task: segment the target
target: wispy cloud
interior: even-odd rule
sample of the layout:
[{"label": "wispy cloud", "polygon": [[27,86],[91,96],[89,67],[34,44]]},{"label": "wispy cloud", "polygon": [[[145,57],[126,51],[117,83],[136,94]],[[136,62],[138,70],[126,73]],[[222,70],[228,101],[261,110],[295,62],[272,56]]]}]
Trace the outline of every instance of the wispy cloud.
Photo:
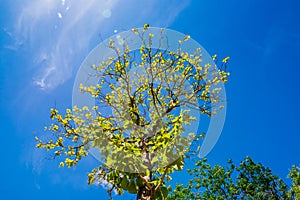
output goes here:
[{"label": "wispy cloud", "polygon": [[45,90],[52,89],[63,83],[71,77],[76,69],[87,54],[91,47],[96,45],[96,39],[100,32],[105,36],[109,36],[108,32],[113,35],[113,29],[127,29],[136,26],[140,26],[144,23],[153,23],[157,26],[168,26],[176,17],[180,11],[188,5],[188,1],[181,3],[173,1],[163,3],[159,0],[146,2],[141,2],[138,0],[120,1],[116,0],[79,0],[75,1],[67,0],[56,1],[50,0],[35,0],[23,6],[16,24],[16,33],[18,44],[24,44],[21,48],[26,48],[33,57],[29,59],[36,61],[33,63],[36,73],[32,76],[34,84]]},{"label": "wispy cloud", "polygon": [[25,6],[21,13],[17,24],[18,38],[24,40],[34,57],[36,69],[37,73],[33,77],[34,83],[42,89],[49,89],[54,88],[72,76],[74,67],[80,60],[87,51],[90,39],[98,28],[104,18],[100,16],[96,17],[97,13],[102,12],[100,10],[111,9],[117,1],[106,1],[99,4],[97,0],[89,1],[56,1],[48,0],[46,1],[35,1]]}]

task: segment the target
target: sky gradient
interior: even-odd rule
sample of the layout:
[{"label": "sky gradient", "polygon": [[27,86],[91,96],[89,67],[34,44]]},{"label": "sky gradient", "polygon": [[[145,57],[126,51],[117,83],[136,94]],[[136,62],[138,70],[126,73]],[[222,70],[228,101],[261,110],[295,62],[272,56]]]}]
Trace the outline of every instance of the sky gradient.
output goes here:
[{"label": "sky gradient", "polygon": [[[249,155],[256,161],[270,167],[274,173],[284,178],[293,164],[300,165],[300,130],[299,81],[300,65],[298,60],[300,53],[300,14],[298,10],[300,4],[295,0],[280,1],[238,0],[184,1],[147,1],[143,2],[136,0],[85,0],[72,1],[46,0],[10,1],[0,0],[0,7],[0,91],[1,121],[0,132],[2,136],[0,143],[2,158],[0,169],[2,173],[0,192],[3,199],[88,199],[99,199],[107,193],[101,187],[87,186],[86,172],[97,166],[97,161],[91,156],[87,158],[74,169],[60,169],[56,161],[45,159],[44,154],[35,150],[34,136],[43,133],[43,127],[50,123],[49,109],[55,106],[61,110],[71,106],[73,85],[76,74],[82,61],[97,44],[114,34],[148,23],[152,26],[169,28],[189,35],[203,46],[212,55],[216,53],[221,57],[230,56],[229,69],[231,76],[226,88],[228,101],[225,125],[220,139],[208,156],[210,163],[224,164],[229,157],[236,163]],[[174,177],[175,182],[187,182],[180,175]],[[119,199],[129,199],[128,195]]]}]

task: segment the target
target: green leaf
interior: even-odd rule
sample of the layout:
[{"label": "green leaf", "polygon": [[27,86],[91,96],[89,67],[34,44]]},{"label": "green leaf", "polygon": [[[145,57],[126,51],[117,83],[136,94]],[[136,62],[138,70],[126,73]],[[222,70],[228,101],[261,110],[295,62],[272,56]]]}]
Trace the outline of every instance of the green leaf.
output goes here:
[{"label": "green leaf", "polygon": [[155,199],[166,200],[168,196],[168,189],[167,187],[163,185],[164,186],[160,186],[160,188],[156,191],[155,195]]},{"label": "green leaf", "polygon": [[136,194],[137,192],[137,186],[133,179],[131,180],[130,181],[128,185],[127,190],[127,191],[132,194]]},{"label": "green leaf", "polygon": [[125,190],[129,189],[128,188],[129,181],[128,180],[126,177],[123,177],[121,180],[120,187],[124,189]]}]

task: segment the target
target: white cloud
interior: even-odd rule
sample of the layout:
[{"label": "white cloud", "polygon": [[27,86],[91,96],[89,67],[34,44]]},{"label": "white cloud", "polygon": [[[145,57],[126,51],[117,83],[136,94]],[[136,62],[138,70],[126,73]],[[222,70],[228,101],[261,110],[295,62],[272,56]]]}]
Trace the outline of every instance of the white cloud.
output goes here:
[{"label": "white cloud", "polygon": [[107,37],[114,32],[116,28],[121,31],[129,29],[135,26],[141,27],[144,23],[148,23],[158,26],[168,26],[176,17],[181,10],[186,7],[188,3],[179,3],[176,1],[171,1],[163,3],[159,0],[144,2],[137,0],[120,1],[116,0],[79,0],[75,1],[67,0],[56,1],[50,0],[34,0],[24,6],[21,10],[16,26],[18,43],[25,44],[21,47],[26,49],[32,57],[30,60],[35,60],[33,68],[35,72],[32,78],[34,84],[45,90],[52,89],[63,83],[74,75],[75,71],[93,46],[100,42],[99,33],[103,34]]},{"label": "white cloud", "polygon": [[104,18],[102,17],[94,17],[102,10],[113,7],[115,2],[99,4],[97,0],[85,1],[63,1],[59,2],[55,1],[41,1],[37,0],[24,7],[19,17],[17,26],[18,34],[18,38],[24,41],[33,57],[36,72],[33,78],[33,82],[42,89],[51,89],[63,83],[74,74],[74,69],[76,69],[88,51],[89,43],[95,32],[99,30],[99,25]]}]

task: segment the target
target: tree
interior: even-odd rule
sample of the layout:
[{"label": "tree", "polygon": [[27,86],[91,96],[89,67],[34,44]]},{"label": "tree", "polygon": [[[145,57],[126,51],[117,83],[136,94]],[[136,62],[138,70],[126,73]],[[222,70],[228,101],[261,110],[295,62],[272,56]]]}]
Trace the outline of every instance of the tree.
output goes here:
[{"label": "tree", "polygon": [[[168,36],[163,28],[154,34],[147,23],[142,29],[133,29],[129,38],[118,38],[106,41],[106,48],[115,54],[98,64],[92,65],[93,73],[89,73],[89,78],[98,80],[97,84],[87,86],[83,81],[79,87],[82,93],[90,95],[94,100],[95,104],[91,107],[87,106],[79,107],[75,104],[72,109],[67,109],[65,114],[60,114],[58,110],[53,108],[50,112],[53,123],[45,129],[53,133],[53,138],[45,141],[36,136],[37,148],[44,148],[50,151],[56,158],[61,160],[60,166],[74,167],[83,157],[88,155],[89,151],[96,148],[100,154],[99,158],[102,163],[88,174],[88,184],[102,184],[106,181],[111,186],[108,190],[109,196],[113,190],[120,194],[126,191],[137,195],[137,199],[166,199],[168,192],[166,182],[171,179],[170,174],[176,170],[182,170],[184,166],[184,160],[190,150],[190,143],[202,137],[196,132],[190,132],[189,128],[196,120],[194,112],[209,116],[215,115],[223,107],[217,103],[222,102],[222,85],[227,82],[229,74],[226,70],[227,56],[223,61],[219,69],[212,60],[216,60],[216,56],[208,59],[203,56],[204,52],[199,48],[192,49],[187,45],[191,37],[187,35],[179,39],[175,51],[171,47]],[[141,45],[136,49],[131,50],[127,42],[133,41],[130,37],[135,37],[134,41],[140,40]]]},{"label": "tree", "polygon": [[241,162],[239,166],[235,166],[231,160],[228,161],[229,164],[226,168],[218,165],[212,166],[208,164],[206,159],[203,159],[197,162],[195,168],[187,171],[193,176],[193,179],[189,181],[187,186],[183,186],[182,184],[177,184],[175,189],[168,197],[169,200],[182,199],[193,200],[206,199],[219,199],[223,200],[228,199],[268,199],[272,200],[277,199],[299,199],[299,187],[300,167],[293,166],[289,174],[289,176],[293,181],[291,189],[289,190],[286,183],[280,178],[272,173],[270,169],[264,166],[260,163],[255,163],[249,156]]},{"label": "tree", "polygon": [[292,184],[289,194],[289,198],[292,199],[296,199],[296,200],[300,199],[300,166],[292,166],[292,170],[291,168],[289,175],[287,176],[292,179]]}]

